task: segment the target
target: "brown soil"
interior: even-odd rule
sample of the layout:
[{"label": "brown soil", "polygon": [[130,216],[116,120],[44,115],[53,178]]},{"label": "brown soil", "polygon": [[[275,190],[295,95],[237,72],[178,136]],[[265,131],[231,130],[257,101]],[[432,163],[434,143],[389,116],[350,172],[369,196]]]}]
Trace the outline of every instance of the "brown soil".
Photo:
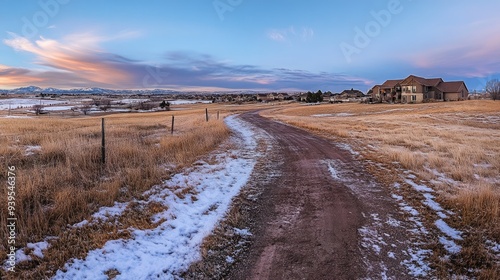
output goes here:
[{"label": "brown soil", "polygon": [[[388,220],[403,220],[397,206],[390,197],[390,193],[379,184],[364,170],[365,166],[348,151],[338,147],[335,143],[296,128],[264,118],[255,113],[245,113],[241,118],[264,130],[273,138],[273,168],[265,170],[255,170],[250,181],[261,183],[262,193],[251,216],[252,221],[253,242],[248,249],[230,269],[224,278],[233,279],[352,279],[367,278],[412,279],[402,263],[410,244],[403,221],[400,225],[389,225]],[[325,161],[337,163],[334,168],[339,170],[339,178],[333,178]],[[373,240],[367,238],[367,232],[371,233]],[[359,234],[362,228],[365,235]]]}]

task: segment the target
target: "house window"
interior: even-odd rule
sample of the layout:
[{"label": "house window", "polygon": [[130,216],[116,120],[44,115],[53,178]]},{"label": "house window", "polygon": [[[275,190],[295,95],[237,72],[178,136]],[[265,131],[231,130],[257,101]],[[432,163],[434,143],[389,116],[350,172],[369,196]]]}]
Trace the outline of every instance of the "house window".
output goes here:
[{"label": "house window", "polygon": [[417,99],[416,100],[416,95],[411,95],[411,101],[416,101]]}]

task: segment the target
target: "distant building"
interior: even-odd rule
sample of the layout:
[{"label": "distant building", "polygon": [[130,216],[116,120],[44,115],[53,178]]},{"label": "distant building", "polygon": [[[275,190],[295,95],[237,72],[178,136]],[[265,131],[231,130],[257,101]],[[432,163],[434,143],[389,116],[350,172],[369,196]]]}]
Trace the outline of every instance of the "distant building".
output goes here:
[{"label": "distant building", "polygon": [[351,88],[350,90],[345,90],[340,93],[333,94],[329,99],[330,101],[335,103],[338,102],[357,102],[362,101],[365,96],[363,92],[362,91]]},{"label": "distant building", "polygon": [[347,99],[354,98],[359,98],[364,97],[364,95],[362,91],[353,89],[349,89],[351,90],[344,90],[344,91],[340,93],[340,97],[343,98]]},{"label": "distant building", "polygon": [[467,99],[469,92],[464,82],[460,81],[445,82],[440,78],[436,78],[428,79],[412,75],[409,75],[406,79],[398,80],[388,80],[381,85],[375,85],[370,91],[372,100],[380,102],[407,103],[419,103],[429,101],[454,101]]}]

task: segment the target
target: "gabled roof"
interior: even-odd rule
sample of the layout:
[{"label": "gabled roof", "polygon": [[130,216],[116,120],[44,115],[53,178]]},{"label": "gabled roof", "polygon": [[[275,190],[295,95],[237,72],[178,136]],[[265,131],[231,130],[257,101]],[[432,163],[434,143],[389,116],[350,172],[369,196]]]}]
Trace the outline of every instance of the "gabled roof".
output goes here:
[{"label": "gabled roof", "polygon": [[340,94],[353,94],[362,93],[360,90],[352,89],[350,90],[345,90]]},{"label": "gabled roof", "polygon": [[411,82],[416,82],[422,85],[429,86],[433,86],[435,87],[444,81],[440,78],[435,78],[427,79],[425,78],[412,75],[410,75],[399,84],[404,85],[410,85],[413,83]]},{"label": "gabled roof", "polygon": [[450,82],[443,82],[438,85],[437,88],[444,93],[449,92],[459,92],[461,86],[463,85],[467,91],[469,91],[468,90],[464,82],[462,81],[454,81]]},{"label": "gabled roof", "polygon": [[388,80],[381,85],[379,86],[382,88],[391,88],[391,89],[393,88],[402,82],[404,80]]}]

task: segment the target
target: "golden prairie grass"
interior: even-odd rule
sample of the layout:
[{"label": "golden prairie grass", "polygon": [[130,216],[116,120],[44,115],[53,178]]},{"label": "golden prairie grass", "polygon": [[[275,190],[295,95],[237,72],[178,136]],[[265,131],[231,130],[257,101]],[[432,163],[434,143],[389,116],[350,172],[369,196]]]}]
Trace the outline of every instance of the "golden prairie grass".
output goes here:
[{"label": "golden prairie grass", "polygon": [[[478,252],[477,248],[484,248],[484,239],[488,238],[500,243],[500,146],[497,142],[500,138],[500,102],[488,101],[466,101],[461,102],[403,105],[376,104],[372,105],[358,104],[338,104],[314,106],[290,106],[275,110],[261,112],[262,115],[310,130],[323,136],[350,143],[358,148],[360,152],[370,158],[386,164],[399,163],[403,168],[411,170],[421,179],[426,181],[437,190],[443,203],[460,214],[461,224],[473,236],[478,233],[483,240],[471,240],[468,236],[464,242],[462,254],[464,260],[471,260],[478,257],[471,252]],[[498,275],[500,264],[482,269],[479,276],[490,275]]]},{"label": "golden prairie grass", "polygon": [[[139,197],[143,192],[167,177],[176,170],[192,163],[200,156],[212,150],[229,136],[229,131],[222,121],[227,112],[222,111],[217,121],[212,110],[209,123],[205,121],[204,109],[200,109],[140,114],[122,114],[105,116],[106,145],[106,164],[101,164],[101,117],[62,118],[42,117],[28,119],[0,118],[0,164],[4,169],[0,174],[0,181],[7,182],[7,166],[16,166],[16,247],[23,247],[26,243],[42,241],[47,236],[68,236],[67,226],[82,221],[103,206],[110,206],[116,201],[128,201],[134,197]],[[0,223],[6,224],[7,188],[2,188],[0,200]],[[3,226],[0,230],[0,240],[7,240],[7,228]],[[0,259],[5,259],[7,251],[3,242],[0,246]],[[59,265],[73,255],[66,252],[59,257]],[[175,115],[174,135],[170,135],[171,115]],[[64,247],[58,253],[67,249],[67,245],[56,245]],[[95,245],[102,242],[88,241]],[[83,250],[74,248],[68,251]]]}]

